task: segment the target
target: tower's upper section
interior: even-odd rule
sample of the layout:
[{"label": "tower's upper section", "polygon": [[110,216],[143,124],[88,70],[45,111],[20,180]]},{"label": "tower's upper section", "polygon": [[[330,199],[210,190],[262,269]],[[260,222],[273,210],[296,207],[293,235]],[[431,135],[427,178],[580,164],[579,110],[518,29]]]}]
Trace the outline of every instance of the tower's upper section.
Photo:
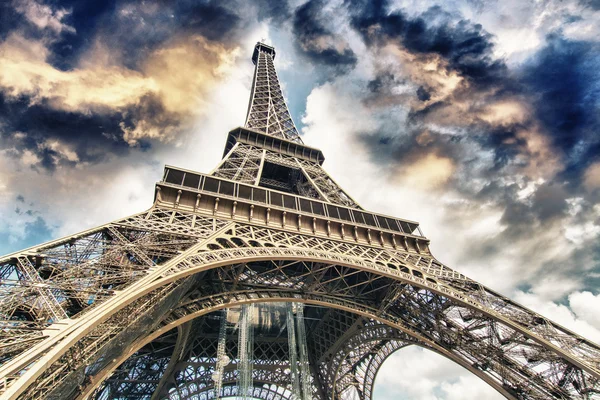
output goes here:
[{"label": "tower's upper section", "polygon": [[270,46],[267,45],[263,43],[257,42],[256,46],[255,46],[252,58],[253,63],[256,65],[258,60],[258,57],[261,52],[263,52],[271,54],[272,59],[274,59],[276,53],[274,47]]},{"label": "tower's upper section", "polygon": [[255,65],[255,69],[253,81],[245,127],[262,132],[269,135],[282,138],[296,142],[302,143],[302,141],[292,119],[284,99],[274,65],[273,60],[275,56],[275,48],[259,42],[255,46],[252,58]]}]

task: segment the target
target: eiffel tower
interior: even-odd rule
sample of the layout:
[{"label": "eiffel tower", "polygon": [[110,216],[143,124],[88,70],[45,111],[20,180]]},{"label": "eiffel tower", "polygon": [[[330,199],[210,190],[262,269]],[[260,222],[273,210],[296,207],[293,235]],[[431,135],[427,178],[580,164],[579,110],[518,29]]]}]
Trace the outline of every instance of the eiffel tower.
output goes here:
[{"label": "eiffel tower", "polygon": [[216,399],[230,397],[264,399],[372,399],[376,372],[389,355],[404,346],[415,345],[434,351],[467,369],[509,399],[600,399],[600,347],[437,261],[430,252],[429,243],[416,222],[366,211],[324,171],[322,151],[303,144],[286,105],[274,66],[275,48],[258,42],[252,56],[255,68],[246,124],[229,132],[222,161],[209,175],[166,165],[150,210],[1,258],[0,399]]}]

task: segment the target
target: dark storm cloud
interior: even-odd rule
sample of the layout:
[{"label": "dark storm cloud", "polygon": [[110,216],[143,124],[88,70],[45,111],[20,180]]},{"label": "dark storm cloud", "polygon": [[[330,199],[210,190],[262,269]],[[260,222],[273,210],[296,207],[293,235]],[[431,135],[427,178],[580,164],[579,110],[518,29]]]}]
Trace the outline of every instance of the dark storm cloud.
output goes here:
[{"label": "dark storm cloud", "polygon": [[543,221],[561,217],[563,217],[567,210],[566,198],[570,196],[559,183],[542,184],[535,192],[533,199],[532,209],[536,212],[538,219]]},{"label": "dark storm cloud", "polygon": [[64,18],[65,23],[74,28],[75,32],[71,33],[65,33],[56,38],[50,45],[50,54],[48,62],[58,69],[65,70],[73,69],[76,65],[81,54],[90,48],[94,43],[94,37],[100,28],[110,26],[110,16],[116,12],[117,0],[96,1],[76,0],[61,0],[54,6],[63,8],[70,11]]},{"label": "dark storm cloud", "polygon": [[566,154],[568,173],[576,174],[590,162],[599,159],[600,129],[600,78],[597,73],[600,68],[600,47],[594,43],[570,41],[557,35],[549,36],[547,46],[538,53],[524,71],[523,80],[535,101],[536,118],[541,122],[557,150]]},{"label": "dark storm cloud", "polygon": [[[401,10],[392,10],[387,1],[348,1],[347,5],[351,15],[351,24],[373,51],[393,42],[403,48],[421,64],[427,64],[432,56],[444,60],[439,66],[442,76],[457,75],[464,79],[449,95],[440,97],[434,88],[422,83],[415,84],[396,77],[386,66],[380,69],[376,77],[366,86],[373,95],[367,97],[368,102],[375,104],[384,96],[390,97],[390,102],[410,106],[404,126],[389,126],[390,131],[383,130],[381,136],[399,137],[383,152],[389,155],[388,159],[376,158],[382,162],[392,162],[403,164],[407,162],[406,153],[412,159],[415,155],[430,152],[450,158],[460,164],[471,158],[462,149],[470,142],[494,152],[494,162],[490,173],[495,173],[510,163],[514,163],[517,156],[528,151],[525,139],[518,132],[528,127],[530,121],[493,125],[478,118],[480,104],[491,104],[523,93],[523,87],[511,74],[503,60],[493,57],[493,37],[479,25],[447,12],[437,5],[420,14],[412,17]],[[461,136],[440,135],[432,131],[427,132],[427,146],[423,145],[422,127],[426,124],[444,125],[451,124],[452,129],[460,128]],[[366,136],[368,146],[377,149],[374,154],[379,152],[379,134]],[[415,85],[413,102],[406,98],[406,90],[394,91],[396,87],[405,87]],[[447,123],[441,122],[449,116],[456,116],[454,122]],[[526,165],[528,160],[520,159],[519,163]],[[394,92],[402,93],[394,98]],[[457,116],[465,112],[464,118]]]},{"label": "dark storm cloud", "polygon": [[480,84],[495,84],[499,81],[504,80],[507,69],[505,63],[492,57],[493,44],[491,40],[492,36],[479,25],[464,19],[457,21],[455,16],[444,11],[438,6],[432,7],[422,14],[416,17],[410,17],[401,11],[389,12],[387,1],[359,2],[350,1],[348,6],[353,13],[351,24],[363,37],[370,44],[382,45],[391,40],[399,41],[405,49],[417,54],[436,54],[447,60],[450,68],[462,76]]},{"label": "dark storm cloud", "polygon": [[277,24],[280,24],[286,21],[291,17],[292,13],[288,1],[284,0],[258,0],[253,2],[254,5],[257,11],[257,14],[259,21],[265,20],[267,19]]},{"label": "dark storm cloud", "polygon": [[201,3],[192,3],[188,6],[183,6],[179,2],[176,9],[177,13],[181,19],[182,28],[187,32],[200,34],[210,40],[223,40],[228,38],[237,27],[240,21],[240,17],[233,12],[222,6],[216,1]]},{"label": "dark storm cloud", "polygon": [[148,55],[166,41],[178,35],[200,35],[210,40],[222,42],[231,41],[240,26],[241,19],[235,12],[233,3],[224,1],[187,1],[151,0],[144,2],[119,0],[99,1],[73,0],[63,0],[57,5],[71,11],[64,21],[75,29],[76,34],[65,34],[52,43],[49,62],[59,69],[66,70],[74,68],[82,55],[94,45],[96,38],[100,34],[105,45],[109,46],[114,53],[119,55],[119,60],[126,68],[139,69],[140,62],[144,61]]},{"label": "dark storm cloud", "polygon": [[0,40],[4,40],[8,34],[12,32],[16,29],[26,24],[26,22],[22,14],[18,13],[13,6],[12,2],[8,1],[0,1]]},{"label": "dark storm cloud", "polygon": [[[9,101],[0,92],[0,120],[2,145],[12,156],[21,156],[26,149],[39,158],[39,167],[52,173],[58,165],[73,165],[77,162],[68,158],[62,153],[60,148],[53,148],[51,144],[55,141],[68,146],[77,156],[79,162],[97,163],[105,161],[113,156],[123,156],[129,153],[130,145],[124,139],[124,128],[133,128],[137,122],[143,119],[155,126],[176,126],[177,120],[165,112],[159,100],[149,95],[144,96],[137,104],[118,110],[107,109],[102,112],[85,113],[56,110],[45,103],[31,105],[29,98],[22,96],[18,101]],[[150,141],[141,141],[137,145],[143,149],[150,147]]]},{"label": "dark storm cloud", "polygon": [[419,86],[416,93],[419,100],[425,102],[431,99],[431,95],[428,90],[423,87],[424,86]]},{"label": "dark storm cloud", "polygon": [[[130,77],[132,71],[139,71],[138,77],[146,77],[145,66],[150,56],[163,45],[173,47],[173,39],[200,36],[219,44],[233,43],[235,34],[240,26],[240,17],[233,12],[234,4],[230,2],[206,1],[108,1],[92,2],[80,0],[62,0],[51,4],[43,10],[62,24],[60,30],[36,26],[25,17],[26,9],[16,10],[21,3],[7,2],[0,3],[0,38],[4,38],[13,31],[29,40],[38,41],[47,45],[48,53],[46,60],[38,62],[37,68],[44,62],[61,71],[76,72],[89,81],[95,79],[94,70],[106,67],[92,63],[96,45],[109,50],[107,63]],[[46,92],[28,92],[15,95],[8,86],[4,92],[0,89],[0,148],[7,149],[12,156],[21,157],[26,150],[32,152],[40,160],[35,167],[52,172],[58,165],[72,166],[79,162],[99,163],[115,156],[126,156],[132,144],[145,150],[151,145],[150,140],[139,140],[144,134],[143,130],[153,130],[148,136],[173,138],[169,134],[177,133],[183,117],[177,110],[167,109],[161,96],[162,90],[149,95],[149,91],[141,91],[124,105],[104,105],[73,107],[62,106]],[[76,154],[76,159],[61,152],[65,147]],[[60,86],[60,80],[51,84]]]},{"label": "dark storm cloud", "polygon": [[[519,96],[531,104],[534,118],[518,123],[503,123],[496,126],[474,118],[475,112],[465,115],[465,128],[471,140],[477,141],[483,148],[494,150],[494,172],[516,160],[518,155],[526,155],[517,161],[522,167],[527,166],[529,154],[526,138],[519,133],[541,124],[543,134],[549,138],[552,145],[565,162],[563,177],[577,186],[586,167],[600,158],[600,138],[597,134],[600,130],[600,81],[597,72],[600,68],[600,48],[594,43],[567,40],[558,35],[548,37],[548,44],[537,53],[526,65],[522,71],[512,74],[503,67],[494,71],[493,79],[481,79],[482,74],[467,74],[472,83],[469,87],[456,89],[451,98],[428,103],[424,107],[412,108],[409,112],[405,134],[412,135],[418,134],[421,128],[419,122],[437,123],[438,116],[450,112],[455,102],[463,102],[479,90],[486,90],[485,103],[500,101],[507,96]],[[391,88],[403,82],[388,71],[381,71],[377,77],[368,83],[367,88],[378,96],[388,94]],[[480,60],[483,65],[500,65],[501,61],[493,61],[488,53],[490,45],[475,46],[487,50],[473,54],[468,58],[475,59],[477,54],[485,54]],[[431,100],[431,91],[419,87],[416,93],[418,100],[425,102]],[[361,20],[370,32],[375,20],[366,17]],[[395,15],[406,25],[406,17],[391,13],[384,18],[391,18]],[[441,47],[436,45],[418,46],[417,51]],[[410,47],[415,52],[414,43],[422,43],[420,39],[413,37]],[[425,43],[438,42],[433,35],[424,39]],[[436,54],[447,56],[453,52],[436,50]],[[417,30],[427,36],[431,29],[425,28]],[[463,37],[464,25],[460,25],[458,37]],[[382,28],[372,28],[385,30],[386,23],[382,23]],[[457,62],[451,62],[449,66],[456,66]],[[463,75],[467,69],[459,69]],[[442,47],[447,49],[455,46]]]},{"label": "dark storm cloud", "polygon": [[349,48],[344,38],[336,34],[327,27],[330,23],[327,19],[332,17],[323,14],[323,9],[325,5],[322,0],[310,0],[295,10],[293,20],[293,32],[299,48],[301,52],[313,62],[334,68],[337,72],[341,73],[346,72],[354,67],[357,62],[357,58],[353,51]]},{"label": "dark storm cloud", "polygon": [[[523,137],[519,136],[518,131],[524,127],[514,124],[494,126],[487,124],[480,123],[476,126],[471,126],[474,131],[472,138],[484,148],[494,150],[494,164],[491,172],[496,173],[511,162],[520,154],[527,154],[527,140]],[[522,167],[526,167],[528,159],[520,161]]]},{"label": "dark storm cloud", "polygon": [[376,75],[378,76],[371,80],[367,84],[367,88],[375,97],[387,94],[391,88],[397,85],[401,84],[406,83],[404,79],[399,78],[395,75],[389,71],[384,71]]}]

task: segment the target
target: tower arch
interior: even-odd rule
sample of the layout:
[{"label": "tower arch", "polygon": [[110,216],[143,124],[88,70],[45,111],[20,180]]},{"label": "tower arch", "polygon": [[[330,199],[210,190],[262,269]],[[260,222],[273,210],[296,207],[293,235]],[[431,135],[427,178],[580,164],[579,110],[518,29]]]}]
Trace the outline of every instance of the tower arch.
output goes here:
[{"label": "tower arch", "polygon": [[[83,398],[100,385],[118,366],[157,340],[174,335],[174,348],[182,352],[194,337],[186,325],[213,312],[240,305],[270,302],[298,302],[325,312],[310,332],[312,376],[316,398],[338,398],[350,385],[361,386],[361,397],[368,399],[378,362],[356,355],[356,349],[363,347],[381,359],[397,344],[411,343],[432,349],[468,369],[510,399],[590,399],[600,394],[600,346],[578,335],[442,264],[433,256],[417,222],[366,211],[323,170],[323,152],[304,144],[288,112],[273,64],[274,49],[259,42],[254,52],[255,72],[246,125],[229,132],[222,162],[208,175],[166,165],[163,179],[157,183],[153,207],[145,212],[0,258],[0,277],[13,282],[0,292],[0,399]],[[171,358],[157,365],[160,371],[145,371],[148,376],[173,370]],[[381,333],[375,339],[364,336],[369,332]],[[347,382],[350,370],[357,382]],[[364,367],[359,379],[354,371]],[[278,384],[265,379],[263,384]]]}]

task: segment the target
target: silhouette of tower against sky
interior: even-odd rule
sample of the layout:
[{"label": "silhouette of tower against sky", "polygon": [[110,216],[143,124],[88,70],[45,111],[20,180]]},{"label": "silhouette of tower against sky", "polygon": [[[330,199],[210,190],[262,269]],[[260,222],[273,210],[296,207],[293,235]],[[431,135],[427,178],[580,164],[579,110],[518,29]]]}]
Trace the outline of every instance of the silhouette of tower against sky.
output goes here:
[{"label": "silhouette of tower against sky", "polygon": [[472,372],[508,399],[600,399],[600,347],[435,260],[417,222],[364,210],[322,167],[325,157],[321,151],[303,143],[288,110],[274,66],[275,48],[259,42],[251,55],[255,69],[245,125],[229,131],[221,162],[208,174],[167,166],[157,186],[151,209],[74,235],[1,257],[0,399],[216,399],[230,397],[249,399],[372,399],[376,372],[391,353],[406,346],[417,345],[440,354]]}]

